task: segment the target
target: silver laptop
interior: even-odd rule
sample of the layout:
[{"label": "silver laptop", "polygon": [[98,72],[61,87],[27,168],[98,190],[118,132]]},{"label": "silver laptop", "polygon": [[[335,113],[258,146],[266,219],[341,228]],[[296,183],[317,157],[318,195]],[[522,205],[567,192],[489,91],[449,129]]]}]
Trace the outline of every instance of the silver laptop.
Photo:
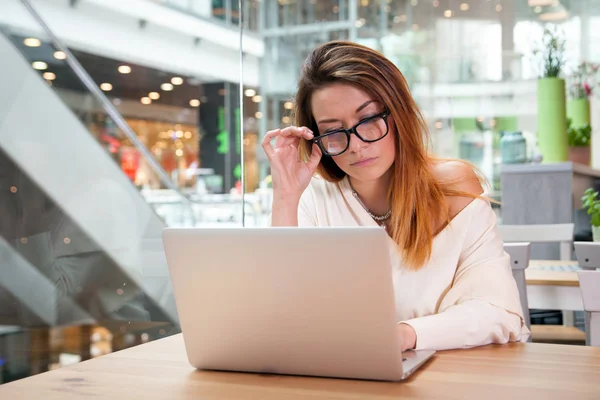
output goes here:
[{"label": "silver laptop", "polygon": [[579,266],[583,268],[589,269],[593,269],[600,268],[600,242],[574,242],[575,253]]},{"label": "silver laptop", "polygon": [[393,285],[386,232],[379,228],[226,228],[222,229],[170,228],[164,231],[163,240],[188,357],[192,366],[202,369],[395,381],[405,379],[433,355],[434,351],[410,351],[402,353],[397,324]]}]

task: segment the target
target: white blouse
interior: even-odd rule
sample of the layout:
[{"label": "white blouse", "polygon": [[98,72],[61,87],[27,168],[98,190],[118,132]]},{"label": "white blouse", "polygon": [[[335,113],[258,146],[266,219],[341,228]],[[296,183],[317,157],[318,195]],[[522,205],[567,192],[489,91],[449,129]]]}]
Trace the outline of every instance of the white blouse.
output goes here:
[{"label": "white blouse", "polygon": [[[530,334],[524,322],[517,286],[512,274],[509,256],[504,252],[503,243],[496,225],[496,216],[488,202],[482,199],[475,199],[464,208],[434,239],[431,257],[425,265],[416,271],[403,268],[402,259],[395,242],[389,237],[390,256],[392,264],[398,322],[403,322],[412,326],[417,334],[416,349],[431,349],[438,350],[473,347],[493,343],[505,343],[511,341],[526,341]],[[378,226],[353,195],[347,178],[336,185],[316,176],[301,197],[298,215],[299,226]]]}]

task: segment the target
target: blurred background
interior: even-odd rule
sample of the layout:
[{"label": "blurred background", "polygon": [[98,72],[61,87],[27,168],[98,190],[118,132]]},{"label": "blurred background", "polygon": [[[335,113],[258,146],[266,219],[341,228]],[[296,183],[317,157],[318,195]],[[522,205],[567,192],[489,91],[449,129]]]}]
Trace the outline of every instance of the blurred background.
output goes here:
[{"label": "blurred background", "polygon": [[[543,158],[537,142],[538,116],[537,83],[543,75],[540,46],[550,25],[564,43],[562,72],[570,89],[591,88],[586,94],[593,121],[599,119],[593,72],[581,77],[582,65],[597,69],[600,55],[600,0],[7,0],[0,5],[0,384],[180,332],[160,233],[166,226],[265,226],[270,212],[271,192],[268,162],[259,145],[263,134],[270,129],[288,126],[301,62],[317,44],[344,38],[379,50],[400,68],[426,118],[436,155],[467,159],[480,167],[492,184],[492,196],[501,201],[500,165],[538,162]],[[600,144],[588,143],[589,167],[600,167]]]}]

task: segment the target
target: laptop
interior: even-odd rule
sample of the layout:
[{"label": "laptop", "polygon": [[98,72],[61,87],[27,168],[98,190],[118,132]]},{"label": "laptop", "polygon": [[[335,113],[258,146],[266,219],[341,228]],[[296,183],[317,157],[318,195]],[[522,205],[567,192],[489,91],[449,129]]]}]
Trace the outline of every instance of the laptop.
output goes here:
[{"label": "laptop", "polygon": [[434,351],[401,351],[401,339],[398,332],[390,261],[386,232],[378,227],[311,228],[273,227],[269,228],[169,228],[163,231],[163,241],[188,358],[191,365],[198,369],[391,381],[398,381],[407,378],[433,355]]},{"label": "laptop", "polygon": [[575,241],[574,244],[575,253],[578,263],[581,268],[589,269],[593,269],[600,268],[600,242],[583,242]]}]

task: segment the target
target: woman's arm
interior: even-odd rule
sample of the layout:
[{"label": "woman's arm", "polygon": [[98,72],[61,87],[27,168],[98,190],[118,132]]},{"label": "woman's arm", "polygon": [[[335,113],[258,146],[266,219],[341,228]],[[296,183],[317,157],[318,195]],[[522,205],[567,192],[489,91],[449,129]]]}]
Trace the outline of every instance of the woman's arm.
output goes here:
[{"label": "woman's arm", "polygon": [[[509,341],[526,340],[530,333],[524,324],[523,313],[516,283],[513,277],[509,257],[504,251],[503,242],[497,228],[497,219],[495,213],[487,202],[481,199],[474,200],[466,197],[451,197],[449,203],[450,214],[452,218],[460,212],[473,201],[471,217],[465,220],[466,235],[452,285],[450,289],[440,301],[436,314],[402,322],[413,328],[416,335],[416,349],[427,348],[436,350],[470,347],[494,343],[505,343]],[[457,183],[451,189],[476,194],[482,193],[483,189],[472,169],[465,163],[445,163],[440,165],[438,171],[443,181],[453,181]]]},{"label": "woman's arm", "polygon": [[416,349],[434,349],[438,350],[478,346],[493,343],[505,343],[509,341],[522,341],[528,338],[529,332],[524,323],[517,286],[512,274],[509,256],[504,252],[503,243],[496,225],[496,216],[487,202],[478,199],[472,218],[466,220],[468,229],[452,286],[441,300],[436,314],[402,322],[413,327],[416,333]]}]

